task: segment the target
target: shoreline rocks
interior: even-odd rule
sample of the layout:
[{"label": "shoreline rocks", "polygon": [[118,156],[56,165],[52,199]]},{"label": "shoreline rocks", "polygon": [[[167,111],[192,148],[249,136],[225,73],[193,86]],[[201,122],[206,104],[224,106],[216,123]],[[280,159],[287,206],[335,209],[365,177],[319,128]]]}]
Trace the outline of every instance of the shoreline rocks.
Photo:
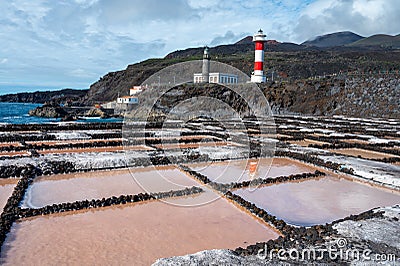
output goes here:
[{"label": "shoreline rocks", "polygon": [[100,108],[92,108],[83,114],[85,115],[83,116],[90,117],[94,117],[107,118],[111,117],[109,113],[107,113],[104,109]]},{"label": "shoreline rocks", "polygon": [[50,118],[62,118],[68,116],[68,114],[63,108],[59,106],[48,105],[44,105],[42,106],[34,108],[36,109],[30,110],[28,114],[31,116],[41,117]]}]

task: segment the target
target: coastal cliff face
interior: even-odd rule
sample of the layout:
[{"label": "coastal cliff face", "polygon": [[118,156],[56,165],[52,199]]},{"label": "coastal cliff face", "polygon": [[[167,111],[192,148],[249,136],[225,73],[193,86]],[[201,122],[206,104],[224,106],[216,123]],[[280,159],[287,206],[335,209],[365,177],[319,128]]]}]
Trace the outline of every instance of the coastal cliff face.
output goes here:
[{"label": "coastal cliff face", "polygon": [[165,67],[171,65],[175,60],[166,61],[162,59],[150,59],[136,64],[130,65],[124,70],[109,73],[90,86],[90,90],[80,101],[85,105],[92,105],[96,103],[101,103],[115,100],[120,95],[129,95],[129,89],[134,86],[139,85],[153,74]]},{"label": "coastal cliff face", "polygon": [[261,86],[274,114],[279,114],[294,113],[312,115],[323,115],[328,116],[335,115],[339,115],[359,117],[375,117],[400,118],[400,101],[398,96],[400,91],[400,76],[388,76],[384,77],[364,76],[357,76],[353,77],[342,77],[317,80],[308,80],[298,81],[291,84],[285,84],[281,82],[268,84]]},{"label": "coastal cliff face", "polygon": [[[387,77],[383,78],[373,77],[353,76],[355,77],[339,77],[314,80],[299,80],[290,84],[283,82],[272,82],[259,85],[269,104],[273,114],[299,114],[323,116],[341,115],[359,117],[375,117],[400,118],[400,102],[398,95],[400,88],[400,77]],[[173,106],[181,102],[185,102],[189,106],[187,99],[205,96],[223,101],[236,110],[244,109],[246,105],[240,102],[229,89],[217,84],[189,84],[184,86],[177,86],[168,93],[163,95],[154,106],[150,106],[158,96],[156,92],[150,89],[146,90],[139,95],[140,105],[136,106],[130,115],[140,119],[145,119],[147,114],[146,110],[154,109],[152,116],[158,114],[167,115]],[[211,110],[218,110],[213,115],[219,115],[220,107],[209,101],[202,104]]]}]

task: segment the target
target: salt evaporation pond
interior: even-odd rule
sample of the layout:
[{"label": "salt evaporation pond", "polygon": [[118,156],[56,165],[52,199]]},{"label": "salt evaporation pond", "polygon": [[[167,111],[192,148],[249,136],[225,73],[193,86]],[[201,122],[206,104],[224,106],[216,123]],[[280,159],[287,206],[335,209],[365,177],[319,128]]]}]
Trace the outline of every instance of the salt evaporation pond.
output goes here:
[{"label": "salt evaporation pond", "polygon": [[14,188],[18,182],[18,180],[16,179],[0,179],[0,215],[2,211],[7,202],[8,198],[10,197],[12,193]]},{"label": "salt evaporation pond", "polygon": [[364,158],[371,159],[380,159],[387,158],[400,157],[395,155],[385,153],[372,151],[354,148],[350,148],[352,149],[336,149],[330,150],[331,152],[346,155],[356,156],[360,156]]},{"label": "salt evaporation pond", "polygon": [[107,197],[148,192],[160,192],[174,190],[179,190],[193,186],[198,186],[199,184],[175,167],[169,166],[158,167],[135,168],[130,171],[128,169],[122,170],[103,171],[38,177],[28,189],[23,202],[24,207],[38,208],[56,203],[71,202],[79,200],[108,198]]},{"label": "salt evaporation pond", "polygon": [[187,165],[192,169],[206,176],[211,180],[215,182],[222,183],[241,182],[258,178],[274,178],[280,176],[310,172],[314,172],[317,168],[303,163],[286,158],[262,158],[258,163],[255,171],[251,171],[251,164],[257,162],[257,160],[236,160],[225,162],[216,162],[193,164]]},{"label": "salt evaporation pond", "polygon": [[290,182],[256,188],[251,188],[236,190],[233,193],[242,197],[247,200],[264,209],[270,213],[292,225],[307,226],[329,223],[352,214],[357,214],[376,207],[393,205],[400,203],[400,193],[395,191],[348,180],[344,178],[340,178],[333,176],[328,176],[311,180],[296,182]]},{"label": "salt evaporation pond", "polygon": [[297,141],[288,141],[289,143],[299,145],[305,147],[307,147],[312,144],[321,145],[328,144],[330,143],[325,142],[312,140],[308,139],[303,139],[305,140]]},{"label": "salt evaporation pond", "polygon": [[153,145],[156,147],[160,149],[166,149],[164,150],[175,149],[184,149],[191,148],[193,149],[203,147],[211,147],[230,146],[240,146],[240,145],[232,143],[233,142],[198,142],[196,143],[170,143]]},{"label": "salt evaporation pond", "polygon": [[[239,246],[246,246],[252,243],[278,238],[279,234],[275,230],[236,207],[223,198],[198,207],[180,207],[155,201],[102,208],[94,210],[43,216],[27,219],[14,223],[12,228],[6,239],[1,255],[0,264],[9,265],[45,265],[49,264],[54,265],[62,264],[66,262],[70,265],[85,265],[104,264],[127,265],[149,265],[159,258],[184,255],[207,249],[233,249]],[[176,199],[180,203],[195,204],[199,201],[204,201],[204,197],[216,197],[209,192],[192,197]]]}]

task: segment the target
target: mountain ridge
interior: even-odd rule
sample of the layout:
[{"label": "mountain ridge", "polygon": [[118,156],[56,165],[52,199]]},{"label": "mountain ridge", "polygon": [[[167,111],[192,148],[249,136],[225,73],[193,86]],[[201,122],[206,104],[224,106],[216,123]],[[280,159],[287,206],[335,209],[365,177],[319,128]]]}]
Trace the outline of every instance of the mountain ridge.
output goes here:
[{"label": "mountain ridge", "polygon": [[311,46],[321,47],[321,48],[325,47],[329,47],[342,46],[350,44],[365,38],[365,37],[359,35],[349,31],[344,31],[340,32],[337,32],[318,36],[311,40],[306,41],[302,43],[302,45]]},{"label": "mountain ridge", "polygon": [[386,34],[376,34],[357,41],[347,45],[350,46],[356,46],[360,47],[365,46],[378,46],[388,48],[400,49],[400,34],[394,36]]}]

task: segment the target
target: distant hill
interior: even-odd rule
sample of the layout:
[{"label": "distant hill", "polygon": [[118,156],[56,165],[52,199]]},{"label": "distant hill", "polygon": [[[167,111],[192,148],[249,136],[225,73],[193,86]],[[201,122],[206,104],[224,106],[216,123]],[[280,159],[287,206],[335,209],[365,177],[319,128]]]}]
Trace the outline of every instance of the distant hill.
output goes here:
[{"label": "distant hill", "polygon": [[236,45],[253,43],[253,37],[251,36],[248,36],[244,37],[244,38],[240,40],[235,43],[234,44]]},{"label": "distant hill", "polygon": [[340,32],[328,34],[316,37],[315,39],[307,41],[302,43],[302,45],[319,47],[323,48],[327,47],[344,46],[355,42],[363,39],[365,37],[363,37],[352,32],[346,31],[342,32]]},{"label": "distant hill", "polygon": [[400,49],[400,35],[394,36],[382,34],[377,34],[379,35],[374,35],[357,41],[347,45],[351,47],[356,47],[377,46],[385,48],[391,48]]},{"label": "distant hill", "polygon": [[59,102],[63,102],[69,100],[75,101],[79,99],[87,94],[88,90],[64,89],[63,90],[51,91],[41,91],[26,93],[8,94],[4,95],[0,95],[0,102],[6,102],[27,103],[43,103],[52,101]]}]

